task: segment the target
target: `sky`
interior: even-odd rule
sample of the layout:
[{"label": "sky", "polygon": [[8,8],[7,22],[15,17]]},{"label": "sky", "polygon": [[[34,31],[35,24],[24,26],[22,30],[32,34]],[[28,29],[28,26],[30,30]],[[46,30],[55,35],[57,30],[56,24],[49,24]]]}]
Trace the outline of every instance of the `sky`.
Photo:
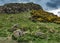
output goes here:
[{"label": "sky", "polygon": [[[60,9],[60,0],[0,0],[0,5],[3,5],[7,3],[27,3],[27,2],[32,2],[41,5],[44,10],[46,10],[46,11],[51,11],[52,10],[53,13],[55,13],[53,10],[57,10],[58,13],[58,10],[59,10],[60,13],[60,10],[59,10]],[[58,10],[57,9],[58,9]]]}]

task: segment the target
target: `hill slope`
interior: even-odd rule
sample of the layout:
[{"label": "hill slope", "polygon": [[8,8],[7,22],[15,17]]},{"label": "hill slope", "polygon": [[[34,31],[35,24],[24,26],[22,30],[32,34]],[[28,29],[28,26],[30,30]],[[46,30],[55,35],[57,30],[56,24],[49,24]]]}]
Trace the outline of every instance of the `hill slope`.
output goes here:
[{"label": "hill slope", "polygon": [[[8,3],[7,5],[4,5],[4,7],[1,6],[1,8],[7,8],[5,10],[2,10],[4,12],[4,14],[1,12],[1,14],[0,14],[0,43],[7,43],[8,42],[8,43],[53,43],[54,42],[54,43],[60,43],[60,24],[55,24],[56,23],[46,22],[45,24],[44,22],[39,22],[37,21],[37,22],[33,22],[29,19],[32,15],[31,15],[31,11],[25,11],[25,7],[23,7],[25,4],[23,4],[23,6],[21,5],[23,7],[22,9],[23,9],[24,12],[20,12],[21,10],[19,11],[19,13],[15,12],[16,9],[15,10],[12,9],[14,11],[15,14],[12,13],[12,12],[10,12],[10,8],[15,8],[15,7],[13,7],[13,6],[16,6],[19,7],[20,10],[20,7],[18,5],[20,5],[20,4],[18,4],[16,5],[16,4],[11,4],[10,6]],[[34,12],[34,16],[36,14],[42,17],[45,17],[46,16],[46,17],[48,16],[49,18],[50,14],[52,15],[53,18],[55,16],[58,18],[58,16],[55,15],[44,11],[44,12],[42,8],[40,8],[40,6],[38,5],[39,7],[36,6],[36,8],[35,8],[35,4],[33,4],[34,6],[32,7],[33,10],[36,10],[38,13]],[[6,10],[8,11],[9,10],[9,12],[4,12],[4,11],[6,11]],[[29,8],[29,6],[28,7],[29,9],[30,9],[31,7]],[[28,3],[27,5],[29,5]],[[38,8],[37,10],[36,8]],[[41,11],[39,11],[41,9]],[[59,18],[58,20],[60,20]],[[4,39],[2,39],[3,37]],[[30,3],[32,5],[32,4]],[[35,17],[37,17],[35,16]],[[51,20],[49,19],[49,20]],[[11,6],[12,6],[12,7]],[[33,8],[34,7],[34,8]],[[17,8],[18,9],[18,8]],[[23,9],[24,8],[24,9]],[[34,9],[35,8],[35,9]],[[0,10],[1,10],[1,9]],[[41,15],[42,15],[42,16]],[[51,18],[51,17],[50,17]]]},{"label": "hill slope", "polygon": [[[11,40],[9,37],[13,37],[11,35],[15,35],[15,36],[17,35],[13,34],[15,32],[13,31],[20,30],[21,29],[23,33],[27,33],[26,34],[17,38],[17,41],[19,42],[23,41],[21,42],[29,42],[27,41],[34,43],[41,43],[39,42],[44,43],[54,43],[52,42],[57,43],[59,43],[60,41],[60,36],[59,38],[60,34],[60,30],[59,27],[60,29],[60,24],[50,23],[37,22],[33,22],[30,20],[29,19],[30,15],[31,16],[30,12],[24,12],[23,14],[23,12],[19,14],[0,14],[0,37],[1,37],[0,40],[1,43],[5,42],[6,41]],[[6,38],[5,41],[3,39],[1,39],[3,37],[5,37]],[[9,41],[8,43],[15,43],[13,41],[11,42]],[[40,35],[41,33],[41,37]],[[14,26],[15,26],[15,27],[14,28]],[[15,29],[16,29],[17,30],[15,30]],[[12,31],[11,32],[11,30],[12,30]],[[21,34],[20,33],[20,35],[21,35]],[[14,37],[13,38],[14,40]],[[22,39],[22,37],[23,37],[23,38]],[[2,42],[2,41],[3,41],[4,42]]]}]

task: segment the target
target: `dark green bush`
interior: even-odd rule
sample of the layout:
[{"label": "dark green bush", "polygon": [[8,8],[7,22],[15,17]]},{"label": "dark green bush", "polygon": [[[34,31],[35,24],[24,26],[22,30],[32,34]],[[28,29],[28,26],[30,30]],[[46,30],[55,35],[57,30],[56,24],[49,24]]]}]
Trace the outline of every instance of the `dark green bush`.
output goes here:
[{"label": "dark green bush", "polygon": [[12,39],[15,40],[17,40],[17,38],[13,35],[12,34]]},{"label": "dark green bush", "polygon": [[31,14],[31,20],[33,20],[43,22],[51,22],[60,24],[60,17],[57,17],[59,16],[52,14],[54,13],[49,13],[45,11],[40,9],[41,10],[32,10],[30,14]]},{"label": "dark green bush", "polygon": [[7,33],[1,32],[0,33],[0,37],[7,37],[9,35]]}]

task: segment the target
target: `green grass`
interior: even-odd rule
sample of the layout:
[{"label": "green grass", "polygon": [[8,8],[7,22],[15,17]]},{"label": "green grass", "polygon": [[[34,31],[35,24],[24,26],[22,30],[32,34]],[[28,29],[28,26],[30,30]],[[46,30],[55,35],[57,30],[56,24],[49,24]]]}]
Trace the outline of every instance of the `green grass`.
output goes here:
[{"label": "green grass", "polygon": [[[32,43],[60,43],[60,24],[55,24],[55,23],[32,22],[31,20],[29,20],[29,18],[31,15],[30,15],[30,12],[24,12],[24,13],[20,13],[20,14],[0,14],[0,37],[1,37],[0,39],[2,40],[4,40],[2,39],[3,36],[5,38],[9,37],[10,36],[10,38],[12,33],[7,30],[11,29],[11,28],[14,24],[19,24],[19,28],[24,27],[25,28],[26,27],[28,29],[29,33],[24,36],[21,36],[24,37],[24,38],[17,39],[20,41],[20,40],[24,40],[25,37],[27,40],[30,39],[30,41],[32,41]],[[37,38],[34,36],[34,33],[38,32],[39,31],[43,32],[43,33],[47,34],[45,36],[47,35],[47,38],[41,39],[41,37],[37,37]],[[49,29],[54,29],[55,32],[51,33],[49,31],[51,31]],[[5,40],[6,42],[7,43],[8,40],[7,39]],[[0,41],[1,43],[4,43],[2,41]],[[13,43],[13,41],[11,42],[9,41],[10,43]],[[32,36],[31,36],[31,33],[32,33]],[[58,32],[57,32],[58,31]],[[44,37],[44,36],[43,36]],[[7,40],[7,41],[6,41]]]}]

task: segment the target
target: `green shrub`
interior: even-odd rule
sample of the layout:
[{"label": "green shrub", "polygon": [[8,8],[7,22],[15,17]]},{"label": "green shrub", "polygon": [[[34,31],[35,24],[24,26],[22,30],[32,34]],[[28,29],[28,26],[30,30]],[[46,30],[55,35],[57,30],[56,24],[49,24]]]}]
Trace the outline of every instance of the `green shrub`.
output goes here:
[{"label": "green shrub", "polygon": [[7,37],[9,35],[7,33],[1,32],[0,33],[0,37]]},{"label": "green shrub", "polygon": [[13,35],[12,34],[12,39],[15,40],[17,40],[17,38]]},{"label": "green shrub", "polygon": [[54,13],[49,13],[45,11],[40,9],[41,10],[32,10],[31,13],[31,19],[36,21],[45,22],[51,22],[58,23],[59,25],[60,21],[60,17],[57,17],[59,16],[52,14]]}]

